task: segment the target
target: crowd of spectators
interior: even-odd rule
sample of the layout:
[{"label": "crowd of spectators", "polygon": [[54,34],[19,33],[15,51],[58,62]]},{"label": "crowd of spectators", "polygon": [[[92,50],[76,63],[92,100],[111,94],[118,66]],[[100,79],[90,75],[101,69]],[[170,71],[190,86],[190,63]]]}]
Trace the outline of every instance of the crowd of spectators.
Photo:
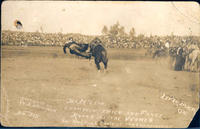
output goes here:
[{"label": "crowd of spectators", "polygon": [[71,34],[53,33],[46,33],[34,32],[30,32],[12,31],[2,31],[2,45],[7,45],[24,46],[22,45],[29,46],[63,46],[68,41],[69,37],[73,37],[74,40],[79,43],[86,43],[90,41],[88,40],[92,40],[92,38],[91,36],[87,36],[79,34]]},{"label": "crowd of spectators", "polygon": [[[147,36],[141,35],[133,37],[126,36],[122,36],[114,37],[107,35],[100,35],[102,36],[98,36],[102,41],[104,44],[106,48],[130,48],[139,49],[137,48],[154,49],[164,47],[166,43],[170,43],[170,47],[174,47],[181,46],[189,44],[197,44],[200,48],[200,36],[173,36],[175,35],[167,36]],[[6,30],[8,31],[2,31],[2,45],[16,45],[21,46],[19,45],[34,46],[62,46],[66,43],[68,42],[69,37],[73,37],[74,40],[78,43],[88,43],[92,41],[95,37],[96,36],[90,36],[78,34],[70,34],[54,33],[50,33],[30,32],[14,31],[10,31]]]}]

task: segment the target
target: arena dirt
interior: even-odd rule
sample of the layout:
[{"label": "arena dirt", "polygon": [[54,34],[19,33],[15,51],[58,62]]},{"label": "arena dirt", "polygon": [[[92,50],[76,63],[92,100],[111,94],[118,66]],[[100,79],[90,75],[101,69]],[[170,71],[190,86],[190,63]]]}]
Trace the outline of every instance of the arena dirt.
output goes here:
[{"label": "arena dirt", "polygon": [[149,57],[145,57],[144,50],[125,49],[121,50],[117,49],[108,49],[109,59],[108,68],[107,72],[102,71],[98,73],[93,60],[91,61],[63,54],[62,47],[23,47],[3,46],[2,49],[1,98],[1,121],[4,126],[58,126],[99,127],[155,127],[186,128],[194,116],[199,104],[199,78],[198,73],[183,71],[173,71],[170,66],[168,58],[153,60]]}]

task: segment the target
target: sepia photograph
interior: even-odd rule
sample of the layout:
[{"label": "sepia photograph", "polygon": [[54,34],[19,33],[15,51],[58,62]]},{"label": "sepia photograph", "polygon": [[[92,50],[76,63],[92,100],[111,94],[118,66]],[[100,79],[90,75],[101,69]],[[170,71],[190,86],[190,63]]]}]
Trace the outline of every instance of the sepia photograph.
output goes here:
[{"label": "sepia photograph", "polygon": [[140,128],[187,128],[192,120],[199,107],[199,91],[200,85],[199,81],[200,63],[200,5],[196,2],[177,2],[119,1],[4,1],[1,6],[1,104],[0,121],[2,126],[9,127],[99,127]]}]

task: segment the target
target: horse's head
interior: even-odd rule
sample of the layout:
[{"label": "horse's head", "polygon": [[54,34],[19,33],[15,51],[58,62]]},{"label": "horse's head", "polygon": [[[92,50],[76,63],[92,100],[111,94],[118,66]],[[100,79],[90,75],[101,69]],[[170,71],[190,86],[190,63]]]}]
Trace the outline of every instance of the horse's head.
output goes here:
[{"label": "horse's head", "polygon": [[66,48],[70,48],[68,47],[73,43],[66,43],[63,48],[64,53],[66,54]]}]

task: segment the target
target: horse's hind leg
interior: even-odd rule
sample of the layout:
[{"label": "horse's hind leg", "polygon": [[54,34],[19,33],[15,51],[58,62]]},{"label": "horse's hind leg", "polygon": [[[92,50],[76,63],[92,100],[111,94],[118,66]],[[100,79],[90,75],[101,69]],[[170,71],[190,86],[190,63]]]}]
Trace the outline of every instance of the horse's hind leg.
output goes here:
[{"label": "horse's hind leg", "polygon": [[107,62],[103,62],[104,64],[104,69],[107,69]]},{"label": "horse's hind leg", "polygon": [[98,70],[99,72],[100,70],[100,62],[96,59],[95,58],[95,63]]},{"label": "horse's hind leg", "polygon": [[109,62],[105,61],[107,62],[103,62],[104,66],[104,73],[108,72],[107,71],[107,63]]}]

